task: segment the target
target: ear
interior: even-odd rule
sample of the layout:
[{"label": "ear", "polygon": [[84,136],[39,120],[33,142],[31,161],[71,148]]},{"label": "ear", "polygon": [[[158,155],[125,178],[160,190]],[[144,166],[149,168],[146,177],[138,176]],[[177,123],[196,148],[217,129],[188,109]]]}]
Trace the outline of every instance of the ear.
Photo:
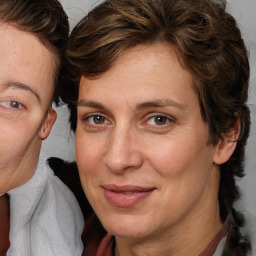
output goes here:
[{"label": "ear", "polygon": [[228,161],[228,160],[231,156],[235,150],[239,136],[240,132],[240,120],[238,119],[235,124],[234,126],[229,133],[223,135],[223,139],[221,139],[218,143],[216,147],[216,152],[215,152],[213,160],[215,164],[220,165]]},{"label": "ear", "polygon": [[46,139],[48,136],[56,120],[57,116],[57,114],[55,110],[51,107],[48,112],[42,125],[39,131],[39,138],[42,140]]}]

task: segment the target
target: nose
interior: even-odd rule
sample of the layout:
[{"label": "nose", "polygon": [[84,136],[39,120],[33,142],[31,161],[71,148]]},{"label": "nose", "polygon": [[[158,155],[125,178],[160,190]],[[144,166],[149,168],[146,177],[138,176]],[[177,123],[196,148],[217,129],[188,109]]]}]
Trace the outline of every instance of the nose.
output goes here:
[{"label": "nose", "polygon": [[138,139],[131,130],[122,128],[119,129],[115,129],[112,133],[109,139],[109,143],[108,143],[106,152],[104,158],[104,164],[113,172],[121,174],[124,171],[138,169],[142,165],[143,161],[143,154],[138,142]]}]

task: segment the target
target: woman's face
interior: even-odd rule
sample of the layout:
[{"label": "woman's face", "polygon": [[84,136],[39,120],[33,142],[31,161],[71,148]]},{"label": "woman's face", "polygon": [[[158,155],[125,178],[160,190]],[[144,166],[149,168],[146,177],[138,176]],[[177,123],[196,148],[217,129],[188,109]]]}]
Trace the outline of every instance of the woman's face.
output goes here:
[{"label": "woman's face", "polygon": [[188,71],[182,67],[173,48],[162,44],[148,46],[141,46],[128,50],[119,58],[111,69],[96,79],[81,78],[78,103],[78,119],[76,135],[76,156],[83,188],[92,206],[105,228],[113,235],[132,238],[139,238],[152,237],[188,228],[190,223],[212,210],[218,211],[218,193],[219,171],[214,162],[216,148],[208,143],[208,127],[202,119],[198,99],[193,86],[192,77]]}]

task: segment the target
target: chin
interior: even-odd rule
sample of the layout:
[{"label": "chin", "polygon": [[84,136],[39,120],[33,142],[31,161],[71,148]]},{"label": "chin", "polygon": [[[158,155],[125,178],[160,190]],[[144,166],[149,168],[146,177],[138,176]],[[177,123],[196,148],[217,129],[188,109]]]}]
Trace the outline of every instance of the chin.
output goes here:
[{"label": "chin", "polygon": [[142,218],[137,217],[137,218],[133,215],[118,216],[118,215],[114,216],[109,214],[107,218],[101,218],[102,220],[102,224],[107,231],[114,236],[119,237],[132,238],[130,239],[134,238],[138,239],[147,236],[150,232],[149,228],[150,230],[149,223],[151,222],[145,221],[145,216],[142,216]]}]

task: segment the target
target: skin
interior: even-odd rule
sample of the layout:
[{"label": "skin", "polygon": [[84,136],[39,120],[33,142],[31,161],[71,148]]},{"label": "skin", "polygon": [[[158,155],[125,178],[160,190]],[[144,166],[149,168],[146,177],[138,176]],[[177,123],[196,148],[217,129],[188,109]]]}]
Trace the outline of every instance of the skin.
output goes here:
[{"label": "skin", "polygon": [[[76,157],[82,183],[85,192],[91,204],[106,230],[116,237],[116,255],[199,255],[219,231],[222,225],[219,214],[218,196],[219,178],[219,164],[226,160],[235,147],[223,141],[214,146],[208,143],[209,136],[208,127],[202,118],[198,99],[193,86],[193,80],[190,72],[182,67],[174,49],[170,46],[163,44],[156,44],[149,46],[138,46],[128,50],[122,55],[117,60],[109,70],[95,79],[81,78],[78,103],[78,118],[76,136]],[[132,199],[131,193],[119,193],[120,205],[116,205],[110,202],[106,195],[106,190],[113,185],[124,188],[131,186],[137,186],[144,188],[150,188],[151,192],[144,198],[130,205],[126,202]]]},{"label": "skin", "polygon": [[0,194],[4,194],[12,189],[22,185],[31,178],[36,168],[37,163],[42,142],[48,135],[56,119],[56,112],[50,107],[53,93],[54,83],[54,75],[56,64],[54,55],[33,35],[18,29],[8,24],[0,23],[0,62],[2,62],[0,76]]}]

